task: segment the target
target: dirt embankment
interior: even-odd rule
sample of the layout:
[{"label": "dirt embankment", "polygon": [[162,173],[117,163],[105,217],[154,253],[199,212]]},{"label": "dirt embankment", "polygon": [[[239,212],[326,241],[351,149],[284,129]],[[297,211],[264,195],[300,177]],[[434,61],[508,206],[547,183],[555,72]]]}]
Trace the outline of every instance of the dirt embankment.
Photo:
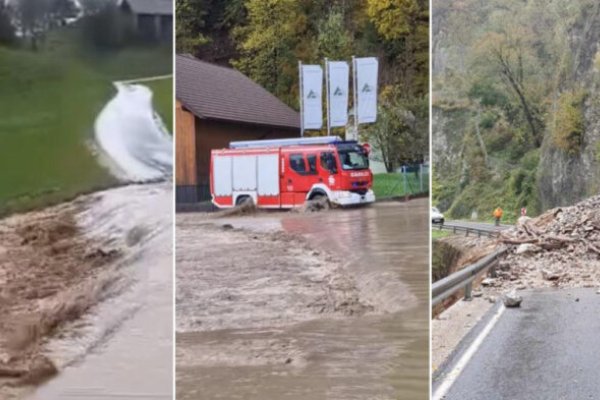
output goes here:
[{"label": "dirt embankment", "polygon": [[104,267],[115,264],[122,252],[116,247],[87,238],[81,233],[76,221],[76,216],[84,206],[82,200],[37,212],[14,216],[0,221],[0,394],[4,393],[7,397],[19,391],[19,387],[38,384],[46,380],[58,372],[52,361],[44,355],[43,345],[47,339],[59,333],[63,324],[77,319],[92,306],[117,287],[118,275]]},{"label": "dirt embankment", "polygon": [[282,232],[261,232],[243,229],[235,229],[230,225],[201,214],[185,214],[177,217],[177,328],[178,332],[203,331],[236,328],[276,327],[312,319],[325,315],[336,316],[361,315],[371,310],[372,306],[361,301],[354,279],[347,273],[339,261],[330,255],[313,249],[302,237]]},{"label": "dirt embankment", "polygon": [[432,270],[432,278],[434,282],[447,276],[455,272],[485,256],[495,244],[492,240],[485,238],[472,237],[461,235],[455,235],[433,241]]},{"label": "dirt embankment", "polygon": [[[433,282],[441,279],[465,267],[474,263],[493,251],[497,244],[494,240],[487,238],[469,237],[462,235],[455,235],[437,240],[435,240],[433,244],[432,273]],[[460,290],[433,308],[433,313],[432,315],[436,317],[454,304],[464,296],[464,291]],[[481,273],[473,283],[476,288],[484,278],[486,273]]]}]

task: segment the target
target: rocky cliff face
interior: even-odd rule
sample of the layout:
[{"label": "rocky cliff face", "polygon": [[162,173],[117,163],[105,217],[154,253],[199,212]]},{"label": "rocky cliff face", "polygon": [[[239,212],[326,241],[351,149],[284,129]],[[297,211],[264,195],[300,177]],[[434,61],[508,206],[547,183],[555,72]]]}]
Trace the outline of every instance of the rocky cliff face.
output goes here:
[{"label": "rocky cliff face", "polygon": [[582,199],[598,193],[600,185],[600,72],[594,62],[600,49],[600,3],[594,8],[584,14],[579,22],[572,28],[570,41],[573,57],[574,79],[567,85],[580,87],[586,90],[587,94],[584,106],[584,133],[581,151],[575,156],[570,155],[558,149],[552,145],[552,134],[546,134],[541,154],[538,183],[540,201],[543,209],[572,204]]},{"label": "rocky cliff face", "polygon": [[[545,57],[538,50],[542,48],[548,49],[563,57],[568,65],[557,67],[552,79],[541,84],[549,89],[536,105],[545,124],[542,146],[526,152],[522,157],[506,157],[507,153],[519,154],[517,140],[528,130],[523,121],[514,117],[514,108],[509,112],[497,106],[493,111],[506,117],[504,131],[511,131],[512,138],[501,141],[503,132],[496,119],[485,127],[486,107],[481,107],[481,120],[476,111],[474,102],[465,98],[473,73],[463,61],[475,52],[474,45],[481,32],[471,26],[463,30],[451,26],[439,16],[438,21],[443,29],[434,28],[434,85],[432,156],[435,179],[442,185],[449,183],[440,197],[433,192],[440,208],[454,212],[459,208],[467,215],[469,209],[476,210],[482,197],[488,194],[487,202],[499,200],[517,212],[523,205],[536,212],[559,206],[570,205],[600,192],[600,2],[587,4],[576,2],[577,15],[568,20],[552,20],[566,25],[567,41],[560,45],[533,45],[527,50],[532,57]],[[560,96],[570,91],[581,91],[586,95],[582,105],[583,132],[578,150],[570,153],[556,145],[552,123]],[[463,180],[473,168],[467,155],[475,139],[464,140],[474,134],[477,120],[481,121],[481,133],[490,153],[486,155],[486,166],[489,175],[476,184]],[[484,10],[477,14],[477,21],[485,26],[490,22],[494,5],[492,9]],[[543,10],[532,15],[532,23],[539,23]],[[507,89],[508,98],[516,108],[516,96]],[[456,32],[462,32],[464,36],[459,38]],[[511,7],[521,7],[513,2]],[[533,0],[522,3],[534,4]],[[523,190],[525,180],[528,186]]]},{"label": "rocky cliff face", "polygon": [[432,110],[432,120],[434,132],[432,139],[432,157],[434,168],[443,175],[460,168],[462,156],[462,140],[465,128],[470,116],[470,111],[467,109],[454,109],[450,110],[434,106]]}]

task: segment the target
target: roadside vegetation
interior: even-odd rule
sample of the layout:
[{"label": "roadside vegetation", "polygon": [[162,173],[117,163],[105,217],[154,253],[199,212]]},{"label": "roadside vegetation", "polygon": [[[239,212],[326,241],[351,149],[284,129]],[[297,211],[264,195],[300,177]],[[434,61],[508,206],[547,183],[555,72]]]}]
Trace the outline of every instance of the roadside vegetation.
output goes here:
[{"label": "roadside vegetation", "polygon": [[441,239],[452,235],[452,232],[443,230],[441,230],[435,226],[432,226],[432,234],[431,236],[434,241],[438,239]]},{"label": "roadside vegetation", "polygon": [[153,93],[153,103],[156,110],[159,114],[168,130],[172,133],[173,127],[173,93],[172,89],[173,81],[171,77],[167,79],[162,79],[154,81],[144,82],[142,84],[149,87]]},{"label": "roadside vegetation", "polygon": [[[116,80],[172,73],[170,47],[123,42],[118,45],[100,47],[84,34],[84,19],[71,25],[49,24],[41,32],[33,28],[20,39],[14,36],[9,40],[0,40],[0,157],[0,215],[48,205],[72,198],[79,194],[96,190],[116,184],[115,180],[99,164],[91,145],[95,118],[106,103],[115,93],[112,82]],[[157,108],[167,123],[173,119],[164,99],[170,96],[171,88],[170,83],[155,83],[159,90],[156,96]],[[3,20],[1,16],[9,11],[3,10],[0,14],[0,30],[6,39],[9,35],[11,19]]]},{"label": "roadside vegetation", "polygon": [[396,198],[403,197],[407,195],[411,196],[429,193],[429,175],[425,172],[421,177],[418,173],[408,172],[406,175],[406,180],[402,173],[388,173],[374,174],[373,185],[373,190],[377,199]]}]

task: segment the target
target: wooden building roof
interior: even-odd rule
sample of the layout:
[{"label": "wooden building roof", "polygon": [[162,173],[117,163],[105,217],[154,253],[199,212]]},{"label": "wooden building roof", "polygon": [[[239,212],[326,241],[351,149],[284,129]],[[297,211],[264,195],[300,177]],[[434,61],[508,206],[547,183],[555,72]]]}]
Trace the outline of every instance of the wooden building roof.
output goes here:
[{"label": "wooden building roof", "polygon": [[236,70],[216,65],[199,60],[189,55],[178,55],[176,59],[176,98],[181,102],[183,106],[199,118],[229,121],[268,126],[300,129],[300,118],[299,114],[255,82]]}]

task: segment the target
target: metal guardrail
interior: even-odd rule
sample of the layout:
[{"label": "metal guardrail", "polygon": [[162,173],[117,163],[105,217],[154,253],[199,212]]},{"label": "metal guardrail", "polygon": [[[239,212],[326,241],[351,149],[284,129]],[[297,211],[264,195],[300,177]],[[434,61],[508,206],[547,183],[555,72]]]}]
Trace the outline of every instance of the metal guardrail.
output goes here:
[{"label": "metal guardrail", "polygon": [[470,299],[472,292],[472,283],[478,274],[495,265],[499,257],[503,256],[508,251],[505,247],[496,251],[476,262],[442,279],[433,283],[432,288],[432,306],[435,306],[452,295],[456,292],[464,288],[465,290],[465,299]]},{"label": "metal guardrail", "polygon": [[432,229],[451,231],[454,233],[464,232],[468,237],[471,232],[479,237],[485,236],[490,237],[499,237],[499,232],[495,230],[490,232],[490,230],[456,225],[448,223],[441,224],[437,223],[433,223]]}]

